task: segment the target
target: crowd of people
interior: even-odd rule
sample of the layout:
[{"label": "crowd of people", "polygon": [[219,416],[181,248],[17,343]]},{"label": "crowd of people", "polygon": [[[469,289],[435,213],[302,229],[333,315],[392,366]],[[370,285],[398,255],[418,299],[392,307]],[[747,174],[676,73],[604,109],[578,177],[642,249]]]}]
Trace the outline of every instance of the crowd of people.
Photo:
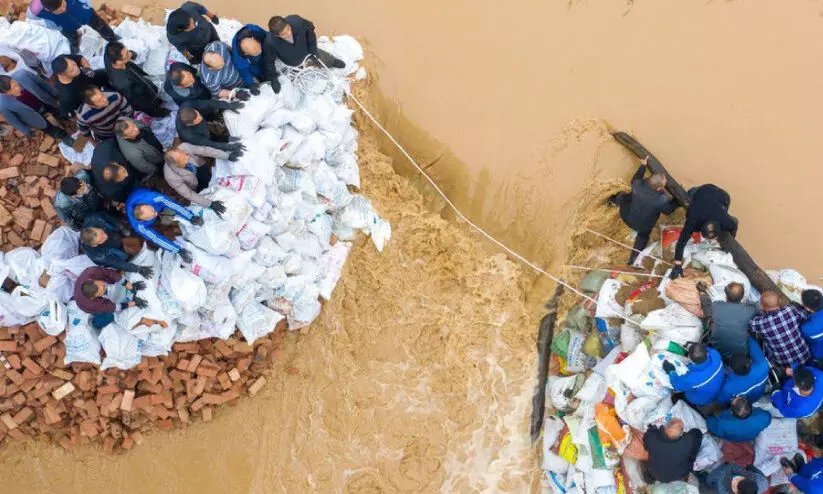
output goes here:
[{"label": "crowd of people", "polygon": [[[222,122],[222,112],[240,110],[262,84],[270,84],[275,93],[280,91],[277,62],[287,66],[320,65],[342,69],[346,64],[318,47],[313,23],[296,15],[271,17],[266,29],[249,23],[236,34],[230,46],[220,41],[214,26],[221,20],[215,13],[195,2],[187,2],[170,13],[166,26],[168,40],[190,63],[171,62],[164,85],[160,89],[134,61],[135,55],[89,5],[81,0],[33,0],[27,13],[29,18],[42,20],[46,27],[60,31],[68,40],[72,52],[52,59],[50,79],[39,60],[26,50],[0,48],[0,116],[27,138],[40,131],[72,147],[76,142],[65,129],[68,120],[74,120],[79,132],[95,146],[89,166],[62,180],[53,202],[59,220],[80,234],[81,249],[97,266],[86,270],[75,285],[74,297],[81,309],[92,315],[92,325],[99,329],[109,324],[118,310],[147,304],[139,295],[143,285],[126,283],[124,273],[137,272],[146,277],[153,275],[151,268],[140,267],[130,262],[145,244],[178,254],[184,262],[192,262],[192,255],[168,235],[175,217],[197,227],[204,222],[186,206],[196,204],[221,216],[227,211],[223,202],[210,200],[200,194],[210,183],[215,158],[236,162],[245,151],[238,139],[228,135]],[[104,69],[95,70],[79,52],[81,29],[85,24],[105,39]],[[175,145],[166,150],[148,125],[135,119],[138,113],[157,119],[167,118],[177,108]],[[164,182],[174,193],[165,195],[156,189]]]},{"label": "crowd of people", "polygon": [[[798,430],[805,431],[812,427],[823,405],[823,318],[823,304],[820,290],[809,289],[802,292],[802,304],[783,303],[779,293],[769,291],[761,294],[759,306],[749,302],[744,284],[733,282],[725,286],[725,300],[712,300],[704,283],[697,283],[704,319],[704,339],[688,346],[688,363],[686,373],[677,373],[672,362],[663,362],[663,369],[668,375],[676,397],[687,401],[705,417],[709,434],[729,442],[752,442],[772,423],[772,413],[752,405],[771,391],[770,402],[783,417],[798,419]],[[648,157],[641,163],[631,182],[631,191],[618,193],[608,198],[608,203],[618,207],[623,222],[637,233],[629,264],[634,263],[639,253],[647,246],[651,232],[662,214],[672,214],[677,208],[677,202],[666,192],[667,176],[657,173],[647,174]],[[647,472],[650,481],[665,483],[685,480],[693,472],[703,433],[697,429],[685,431],[681,418],[672,417],[663,427],[650,426],[642,440],[648,453]],[[715,239],[722,230],[736,235],[738,220],[729,214],[730,195],[718,186],[707,184],[689,190],[690,202],[685,222],[675,248],[675,262],[669,278],[675,279],[683,275],[684,247],[697,231],[706,239]],[[768,479],[753,466],[743,468],[733,463],[725,463],[708,474],[699,471],[697,477],[703,485],[721,493],[756,494],[768,492]],[[823,493],[823,458],[807,459],[799,455],[782,459],[781,464],[791,483],[803,493]]]}]

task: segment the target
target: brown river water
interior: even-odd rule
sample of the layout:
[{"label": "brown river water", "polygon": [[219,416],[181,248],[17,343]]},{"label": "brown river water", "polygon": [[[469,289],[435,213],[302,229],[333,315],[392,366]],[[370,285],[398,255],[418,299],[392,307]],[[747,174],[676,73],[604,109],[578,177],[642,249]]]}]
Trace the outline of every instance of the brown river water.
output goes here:
[{"label": "brown river water", "polygon": [[[764,268],[796,267],[814,282],[823,274],[815,255],[823,233],[817,226],[817,185],[823,177],[817,160],[823,84],[823,1],[759,2],[748,0],[612,0],[415,1],[337,0],[220,2],[208,5],[220,15],[265,24],[270,15],[297,12],[314,21],[320,32],[355,34],[366,43],[373,80],[361,92],[378,116],[475,220],[539,264],[556,269],[566,253],[569,236],[607,185],[632,174],[635,164],[608,135],[609,128],[630,131],[649,147],[686,187],[711,181],[732,193],[732,210],[741,220],[739,239]],[[528,443],[528,419],[535,364],[534,340],[548,286],[437,211],[442,206],[384,143],[364,136],[361,155],[363,189],[394,227],[393,239],[381,255],[365,240],[355,248],[333,298],[307,333],[291,335],[263,393],[186,430],[151,434],[144,445],[121,457],[111,459],[91,447],[68,452],[37,442],[0,448],[0,492],[236,493],[533,492],[539,489],[537,460]],[[394,156],[393,166],[377,148]]]}]

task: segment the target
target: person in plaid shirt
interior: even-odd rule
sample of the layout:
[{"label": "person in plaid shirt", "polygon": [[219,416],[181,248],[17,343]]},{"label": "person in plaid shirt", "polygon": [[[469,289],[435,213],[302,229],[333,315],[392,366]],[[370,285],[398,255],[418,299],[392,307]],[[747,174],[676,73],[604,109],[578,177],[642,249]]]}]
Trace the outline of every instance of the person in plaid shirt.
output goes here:
[{"label": "person in plaid shirt", "polygon": [[754,317],[750,324],[752,333],[761,336],[766,350],[766,355],[773,365],[780,367],[779,371],[786,367],[791,367],[796,364],[803,365],[809,360],[811,356],[809,347],[803,337],[799,326],[807,319],[807,314],[799,308],[792,305],[781,306],[778,293],[767,291],[762,294],[761,301],[762,313]]}]

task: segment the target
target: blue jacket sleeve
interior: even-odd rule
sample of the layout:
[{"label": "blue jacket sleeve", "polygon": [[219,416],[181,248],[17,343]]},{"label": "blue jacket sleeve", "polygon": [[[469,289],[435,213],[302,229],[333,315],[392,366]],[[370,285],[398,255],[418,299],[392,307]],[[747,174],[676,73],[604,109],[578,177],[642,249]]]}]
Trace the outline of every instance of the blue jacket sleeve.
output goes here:
[{"label": "blue jacket sleeve", "polygon": [[145,239],[153,243],[159,247],[170,252],[177,253],[181,250],[181,247],[176,243],[169,240],[158,233],[153,228],[140,224],[135,228],[138,234]]},{"label": "blue jacket sleeve", "polygon": [[669,375],[672,386],[676,392],[688,391],[698,384],[702,382],[702,377],[696,372],[690,369],[685,375],[679,375],[675,372],[671,372]]},{"label": "blue jacket sleeve", "polygon": [[779,389],[774,391],[771,397],[772,403],[779,412],[785,417],[794,417],[794,412],[786,403],[784,394],[783,389]]},{"label": "blue jacket sleeve", "polygon": [[155,199],[155,203],[164,207],[170,209],[180,216],[187,220],[191,220],[194,215],[190,210],[172,200],[169,197],[162,194],[158,194]]},{"label": "blue jacket sleeve", "polygon": [[790,478],[791,483],[799,490],[804,493],[810,494],[814,492],[813,490],[814,486],[811,480],[796,474]]}]

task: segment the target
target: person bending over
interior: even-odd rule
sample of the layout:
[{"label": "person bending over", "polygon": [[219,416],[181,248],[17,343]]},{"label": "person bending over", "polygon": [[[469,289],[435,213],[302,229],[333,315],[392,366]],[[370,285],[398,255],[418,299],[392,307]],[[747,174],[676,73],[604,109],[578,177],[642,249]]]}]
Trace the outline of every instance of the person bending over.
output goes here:
[{"label": "person bending over", "polygon": [[119,38],[100,16],[95,12],[90,3],[80,0],[34,0],[30,3],[27,13],[27,18],[42,20],[47,28],[60,31],[69,41],[71,52],[75,54],[79,53],[80,34],[79,30],[82,26],[87,25],[98,33],[105,41],[114,41]]},{"label": "person bending over", "polygon": [[80,237],[80,242],[82,250],[92,261],[101,266],[124,272],[136,272],[147,278],[151,278],[153,274],[153,268],[146,266],[140,266],[130,262],[131,258],[139,252],[143,244],[142,240],[132,236],[130,231],[121,222],[102,212],[89,214],[85,219]]},{"label": "person bending over", "polygon": [[780,306],[780,297],[776,292],[766,291],[761,294],[761,307],[762,313],[757,315],[751,320],[750,325],[752,334],[760,336],[765,346],[766,355],[771,363],[777,367],[785,368],[807,363],[811,355],[808,345],[804,339],[799,326],[804,323],[807,317],[805,312],[792,304]]},{"label": "person bending over", "polygon": [[695,406],[704,406],[713,403],[718,395],[723,385],[725,376],[722,359],[716,350],[698,343],[689,345],[688,354],[691,361],[687,367],[687,372],[681,376],[677,374],[673,365],[666,360],[663,364],[663,369],[669,376],[673,389],[677,392],[684,392],[687,400]]},{"label": "person bending over", "polygon": [[0,75],[0,116],[13,127],[27,137],[31,137],[34,131],[39,130],[56,139],[61,140],[68,145],[72,145],[75,141],[63,129],[50,123],[46,117],[46,113],[57,113],[56,91],[41,77],[25,71],[15,73],[14,77]]},{"label": "person bending over", "polygon": [[804,456],[800,454],[796,454],[792,460],[781,458],[781,465],[783,466],[784,472],[789,478],[790,482],[801,492],[805,494],[817,494],[823,492],[823,458],[817,458],[807,463]]},{"label": "person bending over", "polygon": [[146,301],[136,296],[136,292],[147,288],[144,282],[129,283],[122,273],[108,268],[96,266],[87,268],[77,279],[74,291],[74,298],[79,308],[85,312],[93,315],[92,324],[96,329],[101,329],[113,321],[115,312],[136,306],[145,309],[148,305]]},{"label": "person bending over", "polygon": [[[190,202],[213,210],[220,218],[226,210],[225,205],[220,201],[212,201],[203,196],[199,192],[208,187],[211,177],[211,166],[202,158],[184,151],[188,145],[184,144],[166,152],[165,157],[164,177],[169,185],[179,194]],[[233,154],[239,152],[229,153],[205,148],[213,158],[229,159]]]},{"label": "person bending over", "polygon": [[229,152],[245,150],[245,146],[241,143],[239,138],[218,136],[210,132],[207,119],[213,120],[218,116],[217,105],[224,105],[232,110],[242,108],[243,103],[239,102],[229,103],[213,101],[209,108],[194,109],[187,104],[178,111],[176,127],[181,141],[187,143]]},{"label": "person bending over", "polygon": [[212,95],[208,88],[198,79],[195,69],[189,65],[181,62],[175,62],[170,65],[164,85],[164,89],[178,106],[182,106],[185,103],[193,103],[199,101],[204,101],[208,102],[212,99]]},{"label": "person bending over", "polygon": [[63,179],[53,201],[53,206],[58,217],[61,221],[73,230],[78,231],[82,228],[86,217],[91,214],[101,210],[103,206],[101,197],[91,185],[91,176],[86,170],[81,170],[71,177],[67,177]]},{"label": "person bending over", "polygon": [[823,304],[821,300],[821,292],[814,289],[803,290],[801,298],[804,307],[809,314],[805,322],[801,324],[800,328],[804,339],[809,347],[813,359],[819,362],[823,360],[823,311],[821,311]]},{"label": "person bending over", "polygon": [[266,36],[266,32],[262,27],[252,24],[247,24],[237,32],[232,41],[232,61],[237,70],[247,87],[252,87],[254,84],[269,81],[266,72],[266,65],[264,53],[264,47]]},{"label": "person bending over", "polygon": [[164,107],[157,87],[143,70],[132,61],[136,55],[119,42],[110,42],[105,49],[104,60],[107,74],[111,85],[131,103],[135,110],[143,112],[154,118],[163,118],[169,115],[170,111]]},{"label": "person bending over", "polygon": [[772,403],[784,417],[801,419],[810,417],[816,414],[823,404],[823,372],[816,368],[798,366],[794,369],[787,369],[786,373],[790,378],[783,385],[781,389],[775,390],[772,394]]},{"label": "person bending over", "polygon": [[[206,47],[200,67],[200,79],[214,97],[225,100],[229,99],[233,89],[244,86],[243,80],[233,64],[229,48],[223,42],[217,41],[211,43]],[[249,100],[249,90],[235,92],[238,100],[245,101]],[[260,91],[254,87],[253,92],[258,95]]]},{"label": "person bending over", "polygon": [[745,289],[742,284],[734,282],[727,284],[724,291],[727,301],[712,301],[705,286],[702,282],[697,285],[704,316],[709,322],[709,344],[718,351],[725,360],[735,353],[748,353],[748,338],[749,323],[757,312],[757,308],[754,304],[742,303],[745,296]]},{"label": "person bending over", "polygon": [[729,366],[731,371],[726,374],[725,381],[716,400],[720,405],[728,406],[735,397],[742,396],[754,403],[764,395],[768,383],[770,367],[761,347],[754,338],[748,337],[748,354],[742,353],[732,354],[729,360]]},{"label": "person bending over", "polygon": [[220,39],[213,24],[219,24],[219,17],[200,4],[195,2],[187,1],[179,8],[175,10],[169,15],[166,27],[167,35],[169,42],[192,63],[200,63],[204,49],[210,43]]},{"label": "person bending over", "polygon": [[163,162],[163,147],[149,126],[141,122],[137,122],[130,118],[121,118],[115,126],[118,147],[120,151],[132,167],[146,176],[152,176],[158,171]]},{"label": "person bending over", "polygon": [[136,233],[146,240],[167,251],[179,254],[184,261],[188,263],[192,262],[191,254],[176,243],[159,234],[153,226],[163,212],[167,211],[173,215],[179,216],[197,226],[202,226],[203,218],[199,216],[195,216],[191,211],[164,195],[147,189],[136,189],[129,197],[126,205],[126,209],[130,224]]},{"label": "person bending over", "polygon": [[650,426],[644,434],[643,443],[650,456],[646,466],[649,474],[653,480],[664,483],[685,480],[692,471],[702,442],[703,434],[699,429],[692,429],[684,434],[684,422],[678,418],[671,418],[665,426],[658,427]]},{"label": "person bending over", "polygon": [[707,417],[707,426],[710,433],[715,436],[730,442],[745,442],[754,441],[759,434],[771,424],[772,418],[770,413],[760,408],[753,409],[750,401],[744,397],[736,397],[732,403],[731,409],[727,409],[717,416]]},{"label": "person bending over", "polygon": [[111,202],[124,203],[132,190],[136,188],[142,178],[141,174],[130,166],[128,162],[120,151],[116,139],[105,139],[95,149],[91,161],[92,173],[97,190],[103,198]]},{"label": "person bending over", "polygon": [[710,472],[706,479],[706,484],[710,487],[716,489],[718,494],[764,494],[768,492],[770,484],[767,478],[762,472],[752,465],[750,465],[744,468],[735,463],[727,462]]}]

